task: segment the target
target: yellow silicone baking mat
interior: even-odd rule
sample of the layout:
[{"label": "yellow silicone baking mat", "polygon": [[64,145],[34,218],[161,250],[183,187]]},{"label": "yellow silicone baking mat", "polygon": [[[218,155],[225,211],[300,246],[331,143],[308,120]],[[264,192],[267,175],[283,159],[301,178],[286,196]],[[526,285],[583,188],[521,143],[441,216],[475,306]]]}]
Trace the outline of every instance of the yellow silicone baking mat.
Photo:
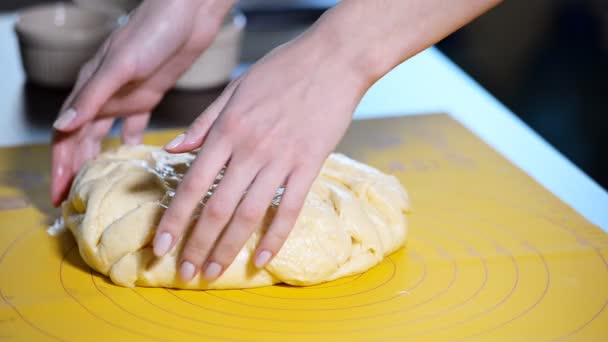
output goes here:
[{"label": "yellow silicone baking mat", "polygon": [[[306,288],[275,286],[248,290],[196,291],[117,287],[85,266],[69,233],[51,238],[45,229],[55,214],[47,201],[49,146],[42,145],[0,149],[0,339],[31,341],[55,340],[76,341],[94,340],[117,341],[150,340],[166,341],[211,340],[251,341],[304,341],[527,340],[539,341],[558,340],[608,341],[608,234],[591,224],[445,114],[355,122],[338,150],[399,177],[410,193],[413,205],[408,246],[364,274]],[[160,132],[147,135],[146,143],[163,144],[177,132]]]}]

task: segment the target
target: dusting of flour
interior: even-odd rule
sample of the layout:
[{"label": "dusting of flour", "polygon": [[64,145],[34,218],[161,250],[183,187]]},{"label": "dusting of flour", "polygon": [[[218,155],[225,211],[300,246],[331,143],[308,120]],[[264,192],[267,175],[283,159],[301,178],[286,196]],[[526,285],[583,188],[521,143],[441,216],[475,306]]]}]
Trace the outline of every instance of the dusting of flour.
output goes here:
[{"label": "dusting of flour", "polygon": [[66,226],[63,217],[58,217],[60,218],[55,219],[54,223],[47,229],[47,233],[51,236],[56,236],[61,234],[66,231]]}]

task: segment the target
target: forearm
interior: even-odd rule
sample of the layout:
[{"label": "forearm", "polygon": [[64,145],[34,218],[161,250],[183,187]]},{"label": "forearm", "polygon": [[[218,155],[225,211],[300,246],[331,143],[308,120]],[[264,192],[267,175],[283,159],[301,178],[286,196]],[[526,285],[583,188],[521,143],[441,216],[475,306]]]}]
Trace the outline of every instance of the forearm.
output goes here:
[{"label": "forearm", "polygon": [[494,6],[502,0],[345,0],[324,14],[306,35],[312,40],[329,47],[329,53],[339,56],[340,60],[348,63],[365,77],[365,82],[370,85],[398,64],[437,42]]}]

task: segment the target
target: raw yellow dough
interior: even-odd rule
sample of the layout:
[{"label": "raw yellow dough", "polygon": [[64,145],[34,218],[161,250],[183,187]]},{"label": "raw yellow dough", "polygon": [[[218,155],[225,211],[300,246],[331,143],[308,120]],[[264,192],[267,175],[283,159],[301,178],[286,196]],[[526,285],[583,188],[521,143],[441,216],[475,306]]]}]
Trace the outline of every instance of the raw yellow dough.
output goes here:
[{"label": "raw yellow dough", "polygon": [[180,241],[172,251],[162,258],[155,258],[150,245],[158,222],[178,183],[194,158],[193,154],[170,155],[155,146],[122,147],[102,154],[82,168],[73,184],[68,198],[63,204],[63,216],[67,226],[75,236],[82,258],[95,270],[109,276],[117,285],[204,289],[250,288],[269,285],[281,282],[294,285],[312,285],[363,272],[377,264],[386,256],[405,244],[407,233],[406,213],[409,205],[407,194],[397,179],[340,154],[333,154],[329,156],[308,195],[296,224],[283,248],[265,268],[258,270],[253,266],[252,255],[261,235],[271,220],[280,197],[279,191],[263,222],[239,253],[236,259],[220,278],[208,283],[198,276],[186,283],[179,281],[176,271],[179,253],[185,240]]}]

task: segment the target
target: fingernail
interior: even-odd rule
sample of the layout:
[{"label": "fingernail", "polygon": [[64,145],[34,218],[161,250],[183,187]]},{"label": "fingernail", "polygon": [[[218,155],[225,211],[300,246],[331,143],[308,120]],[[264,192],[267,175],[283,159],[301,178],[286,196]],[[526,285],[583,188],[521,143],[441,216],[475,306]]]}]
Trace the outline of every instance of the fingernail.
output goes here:
[{"label": "fingernail", "polygon": [[189,281],[194,277],[195,271],[195,266],[191,263],[187,261],[184,261],[181,265],[180,267],[179,274],[181,280],[185,282]]},{"label": "fingernail", "polygon": [[157,235],[154,241],[153,246],[153,251],[156,256],[161,257],[165,255],[169,250],[171,246],[172,240],[173,240],[171,234],[164,232],[163,234]]},{"label": "fingernail", "polygon": [[272,256],[271,252],[267,250],[264,250],[257,254],[257,255],[254,262],[256,267],[261,268],[266,265]]},{"label": "fingernail", "polygon": [[183,133],[179,135],[175,137],[175,138],[165,145],[165,148],[168,149],[173,149],[180,145],[184,140],[185,138],[185,134]]},{"label": "fingernail", "polygon": [[207,281],[211,281],[216,279],[218,277],[222,270],[222,266],[217,263],[213,262],[210,262],[204,272],[204,276]]},{"label": "fingernail", "polygon": [[67,128],[72,121],[76,118],[77,114],[77,113],[73,108],[69,108],[60,115],[56,120],[53,125],[53,127],[60,130],[63,129]]}]

